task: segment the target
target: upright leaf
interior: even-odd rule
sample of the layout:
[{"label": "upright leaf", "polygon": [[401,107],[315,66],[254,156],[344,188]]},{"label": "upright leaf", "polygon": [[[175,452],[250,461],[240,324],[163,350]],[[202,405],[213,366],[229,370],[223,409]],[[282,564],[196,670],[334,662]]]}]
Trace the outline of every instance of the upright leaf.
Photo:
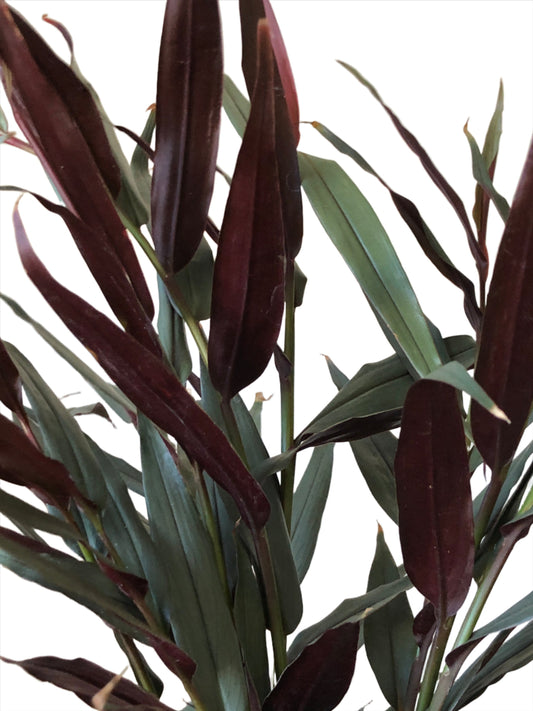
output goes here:
[{"label": "upright leaf", "polygon": [[217,0],[167,0],[160,48],[156,106],[156,145],[152,185],[152,224],[154,241],[159,258],[166,270],[172,273],[177,272],[187,264],[196,252],[205,228],[215,175],[222,99],[222,54],[220,20]]},{"label": "upright leaf", "polygon": [[283,313],[285,268],[284,264],[283,221],[278,166],[276,161],[273,68],[273,60],[268,26],[263,20],[258,27],[259,67],[250,116],[236,166],[225,212],[215,266],[209,346],[209,366],[212,382],[228,402],[236,393],[252,382],[262,373],[271,357],[278,337]]},{"label": "upright leaf", "polygon": [[468,463],[463,423],[455,390],[447,385],[427,380],[420,380],[412,386],[406,398],[395,464],[399,513],[399,531],[406,571],[417,589],[434,605],[438,617],[442,620],[457,612],[466,597],[472,577],[474,556],[473,522]]},{"label": "upright leaf", "polygon": [[263,704],[262,711],[329,711],[336,708],[348,690],[354,671],[358,645],[359,623],[348,622],[328,631],[321,635],[318,640],[307,646],[293,662],[285,669],[278,682]]},{"label": "upright leaf", "polygon": [[110,248],[116,252],[148,317],[153,317],[153,304],[137,258],[112,201],[120,187],[120,175],[113,156],[96,106],[89,92],[70,67],[61,61],[20,15],[10,9],[4,0],[0,1],[0,57],[4,65],[2,78],[17,121],[69,209],[91,228],[103,231]]},{"label": "upright leaf", "polygon": [[[364,624],[366,652],[371,666],[385,698],[396,711],[402,711],[405,707],[405,698],[411,666],[416,656],[417,648],[413,632],[413,617],[406,594],[402,593],[367,618]],[[398,569],[384,539],[383,530],[379,527],[375,554],[368,580],[368,589],[372,590],[383,584],[399,579]]]},{"label": "upright leaf", "polygon": [[472,429],[476,445],[496,476],[512,457],[519,443],[533,400],[533,373],[531,366],[533,355],[533,331],[531,324],[533,317],[533,203],[531,199],[533,192],[533,145],[532,141],[517,188],[498,252],[488,296],[475,372],[476,380],[506,413],[511,421],[510,425],[495,419],[476,403],[472,403]]},{"label": "upright leaf", "polygon": [[356,278],[372,306],[392,334],[399,348],[406,356],[415,372],[422,376],[437,368],[441,364],[438,352],[417,299],[389,238],[370,204],[339,165],[334,162],[300,153],[300,166],[303,178],[303,187],[321,223]]}]

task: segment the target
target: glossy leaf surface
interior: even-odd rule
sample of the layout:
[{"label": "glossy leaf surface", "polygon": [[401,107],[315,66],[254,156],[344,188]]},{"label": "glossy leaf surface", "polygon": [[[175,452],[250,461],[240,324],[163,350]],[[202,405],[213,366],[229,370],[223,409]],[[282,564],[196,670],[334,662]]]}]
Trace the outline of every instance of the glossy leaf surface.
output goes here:
[{"label": "glossy leaf surface", "polygon": [[223,221],[215,266],[209,346],[209,368],[212,383],[228,402],[239,391],[252,382],[262,373],[271,357],[279,334],[283,312],[285,267],[283,218],[275,144],[273,60],[268,27],[263,21],[259,27],[259,67],[250,116],[237,161]]},{"label": "glossy leaf surface", "polygon": [[154,423],[173,436],[193,458],[224,488],[232,495],[247,525],[254,530],[261,528],[268,518],[269,508],[266,498],[220,430],[198,406],[172,373],[149,351],[84,301],[54,280],[34,253],[24,233],[17,234],[19,249],[24,266],[33,282],[73,333],[97,358],[102,367],[120,388]]},{"label": "glossy leaf surface", "polygon": [[395,465],[399,514],[399,531],[406,571],[417,588],[434,606],[441,621],[458,611],[466,596],[472,577],[474,554],[472,503],[469,482],[470,477],[463,424],[455,390],[447,385],[422,379],[413,385],[406,398]]},{"label": "glossy leaf surface", "polygon": [[263,704],[263,711],[330,711],[338,706],[348,689],[354,672],[358,643],[359,627],[358,623],[349,622],[327,631],[315,642],[306,647],[294,661],[286,668],[275,687]]},{"label": "glossy leaf surface", "polygon": [[423,376],[441,365],[438,353],[420,306],[388,236],[371,206],[349,177],[335,162],[300,153],[300,166],[305,191],[320,221],[357,280],[373,307],[393,334],[399,346],[417,373]]},{"label": "glossy leaf surface", "polygon": [[533,374],[530,366],[533,356],[533,331],[530,326],[533,316],[533,210],[531,198],[533,191],[533,146],[532,142],[515,194],[496,260],[488,296],[475,374],[476,380],[506,413],[511,420],[511,424],[499,422],[475,403],[472,404],[472,429],[477,447],[495,474],[511,459],[517,447],[533,401]]},{"label": "glossy leaf surface", "polygon": [[[417,648],[413,632],[413,617],[406,594],[402,593],[367,618],[364,623],[365,647],[368,659],[384,696],[394,709],[402,710],[405,706],[405,698],[411,666],[416,656]],[[368,589],[372,590],[379,586],[399,579],[398,569],[388,548],[381,528],[379,528],[375,553],[368,580]]]},{"label": "glossy leaf surface", "polygon": [[204,232],[214,181],[222,99],[222,53],[219,9],[217,0],[169,0],[166,5],[160,49],[157,86],[156,143],[152,187],[152,221],[154,241],[159,258],[167,272],[176,273],[188,263],[196,251]]}]

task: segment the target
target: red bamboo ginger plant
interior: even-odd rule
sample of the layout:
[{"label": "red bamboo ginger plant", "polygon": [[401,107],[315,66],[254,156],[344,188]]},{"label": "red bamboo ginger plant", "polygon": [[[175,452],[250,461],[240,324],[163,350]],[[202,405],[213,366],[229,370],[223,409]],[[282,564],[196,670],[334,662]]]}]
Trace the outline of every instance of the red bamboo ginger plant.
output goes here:
[{"label": "red bamboo ginger plant", "polygon": [[[363,645],[385,700],[394,711],[450,711],[465,707],[500,677],[532,660],[533,593],[513,603],[489,624],[478,627],[478,618],[510,553],[533,524],[531,445],[525,433],[533,399],[533,147],[529,152],[511,205],[493,187],[502,112],[501,93],[482,150],[466,128],[477,184],[473,226],[459,196],[375,88],[350,65],[343,66],[370,91],[455,210],[477,270],[478,288],[450,259],[413,202],[391,188],[354,149],[320,122],[312,125],[331,144],[380,181],[431,263],[462,292],[471,333],[445,338],[425,316],[384,227],[360,190],[338,163],[298,151],[300,119],[295,85],[281,33],[269,0],[239,0],[246,98],[223,72],[221,27],[217,0],[167,0],[161,39],[155,104],[142,131],[114,127],[74,59],[72,38],[61,23],[47,19],[63,34],[71,53],[70,65],[62,61],[17,11],[0,0],[0,62],[5,94],[23,139],[2,122],[3,143],[35,153],[56,192],[54,199],[33,192],[29,197],[63,221],[109,306],[109,316],[57,281],[34,251],[17,198],[12,216],[19,256],[30,281],[105,372],[104,379],[5,294],[2,301],[26,321],[90,384],[100,400],[137,434],[141,469],[110,453],[85,433],[77,418],[45,383],[34,362],[5,340],[1,342],[0,476],[9,486],[0,492],[0,510],[11,524],[0,529],[0,561],[13,572],[85,605],[110,627],[133,672],[136,684],[84,659],[38,658],[5,662],[72,692],[97,709],[171,709],[181,702],[162,697],[163,683],[141,650],[151,646],[162,664],[180,679],[196,711],[327,711],[339,705],[352,679],[358,650]],[[350,379],[328,361],[337,394],[298,434],[294,428],[295,314],[304,297],[305,277],[297,264],[303,233],[301,186],[325,230],[355,276],[391,346],[390,357],[366,365]],[[370,494],[398,527],[403,559],[398,565],[379,531],[367,588],[288,641],[302,616],[301,584],[312,560],[331,478],[334,445],[349,442]],[[260,377],[272,359],[279,375],[282,452],[270,457],[261,435],[260,402],[248,410],[240,394]],[[220,225],[211,216],[222,105],[242,138]],[[505,224],[490,284],[485,225],[492,204]],[[489,472],[485,490],[473,499],[469,480],[480,466]],[[295,473],[299,451],[313,451],[297,487]],[[118,129],[136,143],[130,161],[121,150]],[[133,241],[148,257],[152,272],[143,274]],[[420,593],[414,615],[406,593],[413,587]],[[14,495],[21,486],[40,501]],[[145,510],[135,504],[133,494],[144,498]]]}]

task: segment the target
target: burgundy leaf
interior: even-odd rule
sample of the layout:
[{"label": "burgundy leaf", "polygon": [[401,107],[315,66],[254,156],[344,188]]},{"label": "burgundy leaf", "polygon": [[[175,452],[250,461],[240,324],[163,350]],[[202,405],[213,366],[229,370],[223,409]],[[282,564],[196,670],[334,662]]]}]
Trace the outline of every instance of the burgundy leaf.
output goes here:
[{"label": "burgundy leaf", "polygon": [[299,436],[296,441],[297,448],[301,449],[333,442],[345,442],[359,440],[375,434],[393,429],[399,426],[402,418],[402,408],[396,408],[364,416],[351,417],[338,424],[313,433]]},{"label": "burgundy leaf", "polygon": [[139,298],[149,317],[153,317],[153,304],[137,258],[117,213],[111,196],[117,193],[120,187],[119,175],[96,107],[86,88],[69,67],[60,60],[26,22],[15,12],[11,12],[4,0],[0,0],[0,58],[5,66],[1,72],[7,95],[13,109],[16,119],[68,207],[88,225],[104,231],[111,247],[118,255]]},{"label": "burgundy leaf", "polygon": [[152,188],[152,215],[153,235],[157,253],[165,269],[172,273],[178,271],[188,263],[196,251],[204,231],[213,188],[219,134],[223,79],[220,19],[217,0],[167,0],[160,50],[156,107],[156,144]]},{"label": "burgundy leaf", "polygon": [[[103,230],[98,226],[92,227],[81,221],[78,217],[65,207],[58,205],[35,193],[31,193],[46,209],[58,215],[63,219],[88,267],[99,285],[111,308],[124,328],[143,344],[157,355],[161,355],[160,344],[151,322],[139,299],[117,254],[112,248]],[[17,205],[14,210],[13,217],[15,231],[24,230]]]},{"label": "burgundy leaf", "polygon": [[298,101],[292,72],[283,40],[269,0],[240,0],[240,9],[243,51],[242,66],[249,94],[253,95],[258,69],[258,61],[257,30],[259,21],[266,17],[270,31],[271,41],[275,60],[274,75],[275,136],[285,237],[286,255],[290,260],[295,259],[301,247],[303,230],[301,182],[296,148],[299,140],[299,114]]},{"label": "burgundy leaf", "polygon": [[354,671],[358,644],[359,624],[348,622],[325,632],[317,641],[307,646],[295,660],[285,669],[278,682],[263,704],[263,711],[329,711],[337,707],[349,688]]},{"label": "burgundy leaf", "polygon": [[44,502],[66,509],[71,498],[83,498],[63,464],[44,455],[34,446],[23,432],[11,421],[0,414],[0,478],[15,484],[31,488]]},{"label": "burgundy leaf", "polygon": [[533,145],[532,141],[518,185],[496,259],[485,311],[475,375],[476,380],[506,413],[511,421],[510,425],[497,420],[476,403],[472,403],[472,430],[476,444],[482,456],[496,476],[512,457],[519,443],[533,400],[533,327]]},{"label": "burgundy leaf", "polygon": [[48,302],[72,332],[95,357],[106,372],[127,397],[159,427],[173,436],[192,459],[198,462],[216,482],[233,497],[244,520],[251,529],[256,531],[264,525],[269,515],[269,504],[262,490],[248,472],[222,432],[196,403],[172,372],[150,351],[132,337],[113,324],[108,318],[54,280],[35,254],[24,233],[20,231],[17,235],[17,243],[24,267],[30,278]]},{"label": "burgundy leaf", "polygon": [[[50,656],[45,656],[20,661],[16,661],[2,657],[2,661],[16,665],[38,680],[51,683],[58,687],[75,693],[81,700],[90,705],[92,697],[114,678],[114,674],[87,660],[80,658],[68,660]],[[164,704],[155,696],[145,691],[129,680],[121,679],[114,688],[108,699],[106,709],[113,711],[121,709],[136,711],[173,711],[170,707]]]},{"label": "burgundy leaf", "polygon": [[455,389],[435,381],[419,380],[409,390],[405,403],[395,465],[395,469],[399,515],[399,531],[406,571],[416,588],[434,605],[438,619],[442,620],[458,611],[466,597],[472,577],[474,556],[473,519],[468,462],[463,424]]},{"label": "burgundy leaf", "polygon": [[3,342],[0,338],[0,401],[9,409],[20,417],[25,417],[22,401],[20,376],[14,364],[6,350]]},{"label": "burgundy leaf", "polygon": [[135,602],[144,600],[148,591],[148,583],[145,579],[133,574],[120,570],[113,566],[98,558],[96,562],[102,571],[121,591]]},{"label": "burgundy leaf", "polygon": [[282,211],[275,143],[273,60],[267,21],[261,21],[258,27],[259,39],[259,71],[252,101],[250,115],[233,177],[221,231],[214,273],[209,349],[209,366],[212,382],[225,399],[229,400],[238,392],[257,378],[264,370],[274,351],[283,315],[285,266]]}]

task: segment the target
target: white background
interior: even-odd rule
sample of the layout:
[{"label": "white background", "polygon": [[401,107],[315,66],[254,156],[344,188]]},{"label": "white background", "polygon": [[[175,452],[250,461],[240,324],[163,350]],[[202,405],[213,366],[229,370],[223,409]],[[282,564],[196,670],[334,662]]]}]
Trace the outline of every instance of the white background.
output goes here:
[{"label": "white background", "polygon": [[[475,272],[462,229],[453,212],[396,133],[389,119],[368,93],[334,59],[341,59],[353,65],[375,84],[380,93],[419,140],[471,210],[474,192],[468,146],[462,131],[465,120],[481,144],[495,103],[500,77],[505,83],[504,129],[495,186],[511,201],[529,141],[532,122],[532,49],[533,5],[528,2],[343,0],[273,0],[293,66],[303,121],[320,120],[359,151],[395,190],[413,199],[445,248],[475,282]],[[74,36],[78,63],[97,90],[112,120],[140,132],[146,109],[154,100],[158,44],[164,6],[159,0],[107,1],[13,0],[13,6],[24,14],[65,57],[65,45],[56,31],[39,20],[43,12],[65,23]],[[350,377],[364,363],[391,353],[351,275],[308,209],[303,250],[298,261],[310,279],[305,301],[298,315],[297,429],[301,429],[334,394],[321,354],[327,353]],[[379,519],[398,561],[399,549],[394,528],[373,504],[346,445],[336,448],[336,470],[316,557],[304,584],[304,627],[321,618],[345,598],[364,593]],[[1,655],[17,659],[49,654],[70,658],[82,656],[118,673],[125,663],[109,630],[90,613],[69,601],[1,571]],[[300,149],[339,160],[371,201],[391,236],[426,312],[445,334],[470,333],[459,291],[447,283],[426,260],[379,185],[347,159],[336,154],[310,126],[303,125]],[[55,276],[102,308],[106,308],[57,221],[24,199],[21,210],[32,242]],[[0,704],[1,711],[76,711],[87,707],[74,696],[37,682],[14,667],[1,665]],[[10,213],[14,198],[2,196],[0,286],[65,341],[69,335],[28,283],[14,253]],[[60,396],[82,389],[84,385],[24,326],[2,308],[2,335],[26,352]],[[520,543],[480,623],[488,621],[532,589],[532,547],[528,541]],[[533,680],[531,667],[509,676],[469,707],[478,711],[530,711],[533,704]],[[0,183],[21,185],[50,195],[48,184],[31,157],[2,146]],[[387,706],[373,680],[361,651],[352,687],[339,709],[355,711],[371,700],[370,711],[381,711]],[[221,0],[226,39],[226,70],[242,88],[237,1]],[[277,418],[278,400],[272,373],[265,374],[258,387],[273,398],[265,407],[265,426],[271,454],[278,452]],[[86,419],[82,424],[110,449],[135,461],[138,453],[107,424]],[[219,165],[230,172],[238,144],[232,128],[224,124]],[[177,685],[170,680],[162,700],[178,708],[181,698]],[[499,218],[493,214],[490,241],[493,256],[501,231]],[[413,596],[415,612],[421,600]]]}]

